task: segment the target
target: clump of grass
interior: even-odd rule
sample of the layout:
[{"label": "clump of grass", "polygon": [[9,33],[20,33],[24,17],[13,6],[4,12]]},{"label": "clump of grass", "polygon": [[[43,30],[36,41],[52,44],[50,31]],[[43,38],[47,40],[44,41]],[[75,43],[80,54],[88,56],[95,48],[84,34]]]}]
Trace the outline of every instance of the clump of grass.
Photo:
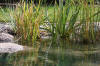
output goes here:
[{"label": "clump of grass", "polygon": [[[94,29],[95,27],[93,26],[98,26],[96,24],[97,21],[98,23],[99,19],[95,17],[98,17],[99,13],[99,10],[95,8],[94,0],[91,0],[90,2],[89,0],[90,4],[87,3],[89,2],[87,1],[81,1],[80,4],[82,11],[79,13],[83,14],[80,16],[80,22],[82,25],[82,29],[80,28],[81,29],[80,32],[80,39],[84,41],[85,39],[85,42],[94,42],[96,39],[96,32],[95,34],[96,30]],[[96,11],[95,12],[95,10],[96,10]],[[93,15],[94,15],[94,16],[93,17]],[[95,25],[94,24],[95,22]]]},{"label": "clump of grass", "polygon": [[[54,8],[54,12],[50,14],[52,15],[53,15],[53,16],[52,20],[48,20],[52,18],[50,17],[52,16],[46,15],[47,17],[48,22],[52,25],[48,25],[51,27],[47,30],[51,31],[52,35],[57,37],[59,36],[60,38],[64,38],[73,39],[71,40],[75,39],[75,40],[79,39],[81,42],[81,40],[84,41],[84,40],[89,41],[93,41],[97,38],[94,36],[96,36],[94,24],[95,23],[99,21],[100,21],[98,17],[99,17],[98,15],[100,14],[99,7],[98,9],[95,7],[94,0],[89,1],[85,1],[77,0],[78,1],[70,0],[66,0],[66,2],[64,6],[63,4],[63,0],[59,0],[59,5],[57,5],[55,4]],[[46,10],[47,15],[48,13],[48,10]],[[90,1],[90,5],[89,3]],[[53,22],[50,22],[51,21]]]},{"label": "clump of grass", "polygon": [[[59,37],[58,36],[61,38],[67,38],[65,37],[69,38],[70,38],[70,37],[74,32],[74,27],[76,26],[74,26],[76,22],[79,12],[79,7],[75,7],[74,9],[75,9],[72,14],[70,11],[72,7],[73,6],[71,1],[67,0],[66,1],[65,7],[63,4],[63,0],[59,0],[59,5],[55,4],[54,9],[54,14],[53,12],[54,17],[53,15],[54,18],[52,19],[50,31],[52,32],[53,36]],[[69,19],[69,23],[68,21]]]},{"label": "clump of grass", "polygon": [[42,21],[43,14],[41,9],[41,12],[40,9],[40,4],[37,6],[36,7],[32,1],[29,5],[28,2],[26,5],[25,1],[22,5],[23,6],[17,6],[16,11],[15,10],[16,14],[15,17],[17,29],[17,33],[19,37],[20,35],[22,38],[23,43],[24,41],[27,42],[32,42],[33,43],[37,38],[38,36],[39,38],[39,27]]}]

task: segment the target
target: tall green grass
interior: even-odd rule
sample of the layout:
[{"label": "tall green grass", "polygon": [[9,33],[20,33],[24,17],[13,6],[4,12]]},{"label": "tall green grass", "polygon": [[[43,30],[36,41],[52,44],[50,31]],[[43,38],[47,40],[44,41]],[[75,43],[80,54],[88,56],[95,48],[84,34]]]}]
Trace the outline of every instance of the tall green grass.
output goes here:
[{"label": "tall green grass", "polygon": [[[59,0],[59,6],[56,1],[57,0],[55,0],[55,4],[51,6],[49,6],[45,3],[46,4],[41,6],[41,2],[46,2],[44,1],[39,0],[39,4],[35,5],[33,1],[32,1],[29,3],[23,2],[25,1],[19,3],[15,10],[13,14],[14,14],[15,21],[16,23],[17,29],[16,33],[17,31],[18,36],[22,37],[22,41],[34,42],[39,36],[40,32],[39,34],[39,28],[41,24],[41,23],[45,25],[44,26],[48,25],[46,29],[52,33],[52,37],[59,38],[66,38],[71,40],[75,40],[76,42],[76,40],[89,41],[96,41],[97,35],[98,37],[99,32],[98,30],[96,31],[95,29],[97,25],[97,24],[95,23],[100,22],[100,9],[99,5],[95,5],[94,0],[66,0],[65,6],[63,3],[63,0]],[[46,23],[46,24],[43,23],[47,22]],[[89,3],[90,1],[90,5]]]},{"label": "tall green grass", "polygon": [[[97,15],[97,18],[99,14],[100,14],[98,9],[99,9],[98,7],[97,11],[94,10],[96,10],[94,2],[94,0],[89,0],[90,4],[88,4],[88,1],[81,1],[80,4],[82,11],[80,14],[82,14],[82,16],[80,16],[80,23],[82,24],[82,28],[80,32],[80,34],[81,38],[80,36],[81,40],[89,41],[89,42],[93,41],[92,42],[96,40],[96,36],[97,36],[95,32],[95,31],[94,27],[95,29],[94,25],[94,23],[98,22],[100,20],[96,18]],[[94,15],[96,16],[93,16]],[[98,25],[95,25],[96,26]]]},{"label": "tall green grass", "polygon": [[[75,9],[71,15],[70,9],[74,6],[73,5],[71,1],[66,1],[65,7],[63,4],[63,0],[59,0],[59,5],[55,4],[54,9],[54,14],[53,12],[54,17],[53,15],[54,18],[51,20],[54,22],[51,22],[51,31],[54,37],[55,35],[56,37],[59,36],[61,38],[67,38],[65,37],[69,38],[71,34],[72,35],[74,32],[74,26],[78,16],[80,7],[75,6],[77,7],[73,8]],[[70,16],[70,20],[69,18]],[[68,21],[69,19],[69,23]]]},{"label": "tall green grass", "polygon": [[[84,41],[90,41],[88,42],[94,41],[96,40],[96,36],[94,24],[95,23],[100,21],[99,17],[100,13],[100,10],[98,6],[97,5],[97,9],[95,6],[96,6],[94,2],[94,0],[85,1],[77,0],[78,1],[70,0],[66,0],[66,4],[64,6],[63,4],[63,0],[59,0],[59,4],[58,6],[55,1],[55,5],[54,7],[53,11],[54,9],[53,13],[50,13],[53,15],[52,18],[53,16],[52,20],[49,20],[52,17],[48,15],[47,17],[48,17],[48,22],[52,25],[49,25],[50,27],[49,31],[50,30],[52,34],[52,35],[58,37],[59,35],[59,38],[64,38],[73,39],[71,40],[75,39],[75,40],[79,39],[81,42],[81,40]],[[48,13],[48,9],[46,12]],[[89,3],[90,1],[90,5]]]},{"label": "tall green grass", "polygon": [[17,6],[16,10],[15,11],[16,14],[15,17],[17,29],[17,33],[19,37],[20,35],[22,38],[22,42],[28,42],[33,43],[37,38],[38,36],[39,38],[39,27],[42,21],[43,16],[42,9],[40,9],[40,4],[37,6],[33,4],[35,3],[31,2],[30,4],[26,4],[24,1],[21,5],[23,6]]}]

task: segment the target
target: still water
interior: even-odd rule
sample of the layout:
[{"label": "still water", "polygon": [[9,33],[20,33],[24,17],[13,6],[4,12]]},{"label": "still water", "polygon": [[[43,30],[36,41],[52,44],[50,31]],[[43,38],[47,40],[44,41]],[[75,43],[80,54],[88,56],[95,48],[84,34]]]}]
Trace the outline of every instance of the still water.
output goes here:
[{"label": "still water", "polygon": [[48,40],[44,40],[42,41],[38,41],[33,45],[35,46],[29,46],[31,49],[23,51],[22,51],[15,53],[10,54],[4,53],[6,54],[0,54],[0,66],[100,66],[100,45],[98,44],[88,44],[88,45],[86,44],[84,45],[80,43],[71,43],[67,41],[62,40],[56,41]]}]

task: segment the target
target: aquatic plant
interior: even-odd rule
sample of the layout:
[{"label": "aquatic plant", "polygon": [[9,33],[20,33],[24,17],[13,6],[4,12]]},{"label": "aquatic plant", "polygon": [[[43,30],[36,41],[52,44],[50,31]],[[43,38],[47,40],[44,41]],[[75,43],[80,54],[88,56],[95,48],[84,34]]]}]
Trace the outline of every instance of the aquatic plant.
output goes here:
[{"label": "aquatic plant", "polygon": [[[42,13],[42,8],[40,12],[40,5],[39,3],[37,7],[32,1],[29,5],[28,3],[26,4],[25,2],[21,4],[23,6],[17,6],[16,10],[15,11],[16,15],[15,16],[16,21],[17,31],[16,31],[19,37],[20,35],[22,37],[22,41],[34,42],[34,39],[35,41],[38,36],[39,38],[39,27],[42,21],[43,14]],[[39,2],[40,4],[40,1]]]},{"label": "aquatic plant", "polygon": [[[50,6],[51,5],[46,4],[46,0],[39,0],[39,2],[38,4],[34,4],[34,2],[32,1],[28,3],[24,2],[25,1],[20,2],[16,8],[13,14],[16,16],[14,16],[15,18],[17,29],[17,31],[15,31],[19,34],[18,35],[22,37],[23,41],[27,41],[32,42],[38,37],[39,37],[39,29],[41,22],[43,22],[42,26],[46,28],[46,29],[52,33],[52,37],[61,38],[67,38],[73,40],[82,40],[82,41],[84,40],[95,41],[98,35],[99,35],[98,26],[97,28],[97,23],[100,22],[100,10],[99,5],[95,5],[95,4],[94,0],[86,0],[88,1],[84,0],[83,1],[81,0],[66,0],[64,5],[63,0],[59,0],[59,5],[55,0],[55,4]],[[42,3],[43,1],[44,5],[40,3]],[[7,20],[6,18],[5,20]]]},{"label": "aquatic plant", "polygon": [[[99,13],[100,14],[98,9],[100,8],[96,9],[95,6],[97,5],[94,4],[94,0],[90,0],[88,1],[81,1],[80,4],[82,10],[83,11],[79,13],[83,15],[80,16],[80,22],[82,25],[83,26],[79,29],[81,29],[80,32],[80,36],[81,40],[85,41],[83,40],[85,40],[86,43],[86,41],[90,42],[94,42],[96,39],[96,33],[95,26],[97,26],[96,22],[100,21],[98,18],[95,17],[98,17]],[[90,4],[87,3],[90,2]]]},{"label": "aquatic plant", "polygon": [[[64,38],[68,37],[69,38],[70,34],[71,36],[74,30],[74,26],[78,16],[79,11],[79,7],[75,7],[74,13],[72,14],[71,15],[70,9],[71,9],[73,5],[70,3],[72,1],[67,0],[65,6],[63,4],[63,0],[59,0],[59,5],[55,4],[54,9],[54,11],[53,16],[54,14],[53,18],[54,17],[51,23],[51,28],[50,28],[53,35],[54,36],[60,36],[60,38]],[[69,18],[69,16],[71,16],[70,19]],[[69,23],[68,20],[68,18],[69,19]],[[49,16],[48,15],[48,17],[49,17]]]},{"label": "aquatic plant", "polygon": [[74,39],[77,40],[77,38],[80,42],[82,39],[82,41],[86,40],[84,41],[95,41],[96,37],[96,35],[94,24],[95,23],[100,21],[99,17],[98,19],[100,13],[98,12],[100,12],[99,7],[94,4],[94,0],[85,1],[77,0],[78,1],[70,0],[66,0],[66,2],[64,6],[63,4],[63,0],[59,0],[59,4],[58,6],[55,1],[55,5],[52,7],[54,7],[53,11],[54,9],[53,13],[50,14],[54,15],[52,17],[53,17],[51,21],[51,15],[50,17],[48,14],[49,13],[47,9],[46,10],[47,15],[46,13],[47,20],[50,24],[48,25],[51,26],[47,29],[52,33],[53,37],[55,37],[66,38],[74,40]]}]

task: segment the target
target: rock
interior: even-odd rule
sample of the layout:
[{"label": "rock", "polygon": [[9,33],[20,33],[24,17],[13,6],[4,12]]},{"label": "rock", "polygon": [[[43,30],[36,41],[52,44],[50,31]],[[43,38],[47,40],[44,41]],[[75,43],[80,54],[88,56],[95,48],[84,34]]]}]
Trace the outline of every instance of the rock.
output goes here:
[{"label": "rock", "polygon": [[5,33],[14,34],[16,32],[12,29],[14,29],[14,25],[13,25],[9,23],[0,23],[0,33],[3,33],[1,32]]},{"label": "rock", "polygon": [[49,39],[53,36],[52,35],[51,33],[44,29],[40,29],[40,38],[43,39]]},{"label": "rock", "polygon": [[24,47],[21,45],[20,45],[13,43],[0,43],[0,53],[12,53],[24,50]]},{"label": "rock", "polygon": [[14,41],[14,37],[12,35],[5,33],[0,33],[0,42],[13,42]]}]

